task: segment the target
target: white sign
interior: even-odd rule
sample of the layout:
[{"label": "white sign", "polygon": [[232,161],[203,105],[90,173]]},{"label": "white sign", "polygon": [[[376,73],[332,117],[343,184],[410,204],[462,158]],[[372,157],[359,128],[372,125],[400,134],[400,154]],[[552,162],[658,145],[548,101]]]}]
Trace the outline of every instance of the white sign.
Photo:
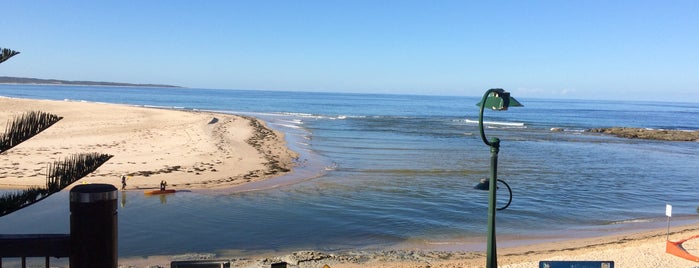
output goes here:
[{"label": "white sign", "polygon": [[666,204],[666,211],[665,213],[667,217],[671,217],[672,215],[672,205],[668,204]]}]

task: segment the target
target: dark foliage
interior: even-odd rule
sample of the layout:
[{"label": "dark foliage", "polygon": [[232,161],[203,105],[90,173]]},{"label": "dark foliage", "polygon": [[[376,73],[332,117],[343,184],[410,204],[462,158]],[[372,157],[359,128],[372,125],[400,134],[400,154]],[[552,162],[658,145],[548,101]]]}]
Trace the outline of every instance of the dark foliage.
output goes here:
[{"label": "dark foliage", "polygon": [[92,153],[86,154],[79,154],[71,156],[62,161],[56,161],[48,166],[45,187],[34,187],[21,191],[6,194],[0,197],[0,216],[3,216],[44,199],[52,194],[60,191],[69,185],[82,178],[95,170],[104,163],[110,159],[113,155]]},{"label": "dark foliage", "polygon": [[32,111],[23,114],[7,124],[6,131],[2,134],[0,134],[0,153],[1,153],[29,139],[52,125],[62,119],[62,117],[48,113],[37,111]]},{"label": "dark foliage", "polygon": [[1,49],[0,58],[0,63],[1,63],[16,55],[21,53],[10,49],[4,48]]}]

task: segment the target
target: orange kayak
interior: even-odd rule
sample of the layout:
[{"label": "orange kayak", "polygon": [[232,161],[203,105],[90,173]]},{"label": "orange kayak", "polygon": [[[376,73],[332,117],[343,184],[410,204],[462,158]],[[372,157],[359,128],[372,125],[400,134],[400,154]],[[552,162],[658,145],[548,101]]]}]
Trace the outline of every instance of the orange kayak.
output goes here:
[{"label": "orange kayak", "polygon": [[170,190],[156,190],[144,191],[144,194],[147,195],[152,195],[165,194],[169,194],[174,193],[177,191],[173,189],[168,189]]}]

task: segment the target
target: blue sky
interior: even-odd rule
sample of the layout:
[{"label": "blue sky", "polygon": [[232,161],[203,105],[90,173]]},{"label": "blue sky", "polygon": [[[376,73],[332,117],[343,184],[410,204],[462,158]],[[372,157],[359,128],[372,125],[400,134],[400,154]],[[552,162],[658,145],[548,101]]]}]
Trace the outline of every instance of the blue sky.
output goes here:
[{"label": "blue sky", "polygon": [[17,50],[22,53],[0,65],[0,75],[58,79],[171,84],[199,88],[395,93],[479,96],[488,88],[502,87],[517,97],[549,98],[699,101],[699,1],[406,1],[372,0],[276,1],[21,1],[3,1],[1,47]]}]

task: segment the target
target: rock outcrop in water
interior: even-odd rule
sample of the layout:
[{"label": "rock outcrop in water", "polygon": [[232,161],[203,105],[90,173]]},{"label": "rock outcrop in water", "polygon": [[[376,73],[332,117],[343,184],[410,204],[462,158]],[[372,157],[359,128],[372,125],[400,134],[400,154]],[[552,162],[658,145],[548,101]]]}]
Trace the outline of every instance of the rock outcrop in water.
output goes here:
[{"label": "rock outcrop in water", "polygon": [[608,134],[624,138],[657,140],[672,141],[699,141],[699,130],[690,131],[682,130],[663,130],[639,128],[615,127],[610,128],[600,128],[588,129],[587,132]]}]

